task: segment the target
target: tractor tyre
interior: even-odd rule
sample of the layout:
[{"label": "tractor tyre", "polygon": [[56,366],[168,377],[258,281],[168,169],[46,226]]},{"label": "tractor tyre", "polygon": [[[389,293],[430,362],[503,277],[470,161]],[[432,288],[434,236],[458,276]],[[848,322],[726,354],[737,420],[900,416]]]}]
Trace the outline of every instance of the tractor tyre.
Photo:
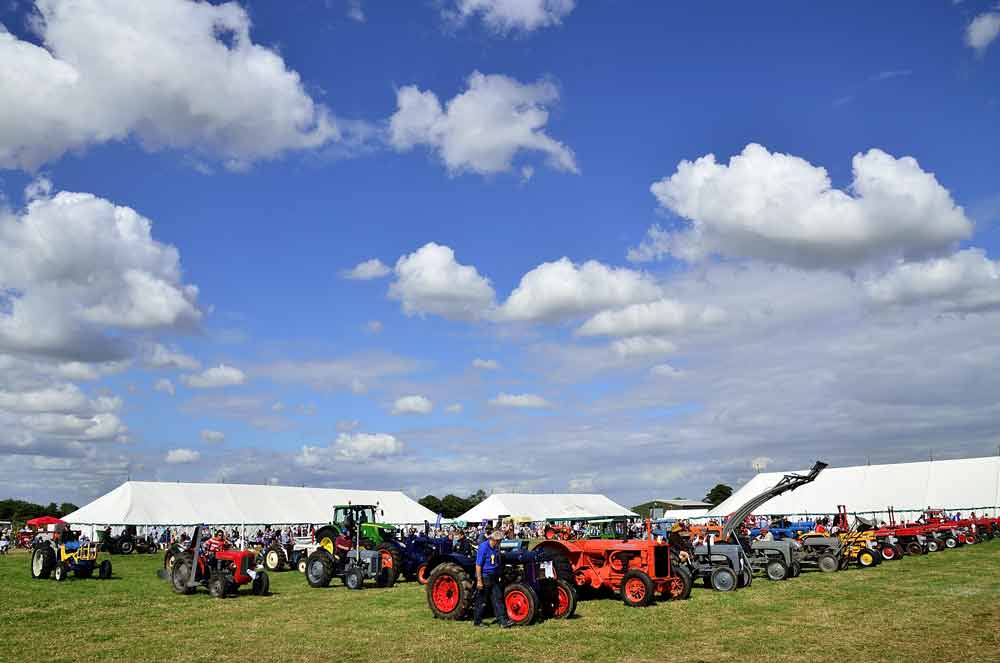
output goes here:
[{"label": "tractor tyre", "polygon": [[767,562],[765,570],[768,578],[773,581],[777,581],[784,580],[788,575],[788,568],[782,560],[773,559]]},{"label": "tractor tyre", "polygon": [[397,575],[393,573],[393,569],[381,568],[375,579],[377,587],[384,588],[391,588],[395,583]]},{"label": "tractor tyre", "polygon": [[424,585],[428,584],[429,579],[429,575],[427,565],[428,564],[424,563],[419,565],[416,571],[416,580],[419,584]]},{"label": "tractor tyre", "polygon": [[693,585],[693,577],[689,570],[683,565],[678,565],[673,567],[674,577],[669,580],[667,585],[661,594],[661,598],[668,600],[684,600],[689,598]]},{"label": "tractor tyre", "polygon": [[844,552],[839,559],[839,570],[846,570],[849,568],[851,560],[849,552]]},{"label": "tractor tyre", "polygon": [[917,541],[911,541],[906,544],[905,548],[908,555],[919,556],[924,554],[924,547]]},{"label": "tractor tyre", "polygon": [[[738,580],[737,584],[738,588],[743,588],[747,587],[751,585],[753,576],[752,571],[741,571],[738,575]],[[710,579],[706,581],[710,583]]]},{"label": "tractor tyre", "polygon": [[112,562],[109,560],[105,560],[101,562],[98,568],[98,575],[99,579],[104,580],[109,580],[112,576]]},{"label": "tractor tyre", "polygon": [[448,562],[437,565],[430,573],[426,587],[427,600],[430,608],[436,618],[452,620],[459,620],[466,617],[471,607],[474,593],[474,584],[468,573],[455,563]]},{"label": "tractor tyre", "polygon": [[85,564],[79,565],[74,569],[74,573],[75,577],[82,579],[88,579],[92,577],[94,569],[94,565],[87,563]]},{"label": "tractor tyre", "polygon": [[793,561],[789,569],[789,578],[795,578],[801,576],[801,564],[797,561]]},{"label": "tractor tyre", "polygon": [[933,553],[938,552],[942,549],[939,543],[936,539],[928,539],[926,545],[928,553]]},{"label": "tractor tyre", "polygon": [[115,552],[122,555],[128,555],[132,553],[135,549],[135,545],[133,539],[120,539],[117,545],[117,548]]},{"label": "tractor tyre", "polygon": [[282,546],[275,544],[265,550],[264,555],[264,565],[267,571],[274,572],[279,572],[283,570],[287,561],[286,551]]},{"label": "tractor tyre", "polygon": [[55,565],[55,551],[48,545],[36,547],[32,552],[31,563],[31,569],[32,577],[36,579],[48,579],[50,576]]},{"label": "tractor tyre", "polygon": [[191,576],[193,561],[192,557],[188,555],[183,555],[177,557],[171,571],[171,586],[174,592],[180,594],[192,594],[195,588],[187,586]]},{"label": "tractor tyre", "polygon": [[331,554],[321,547],[308,556],[306,563],[306,569],[305,573],[307,582],[311,588],[319,588],[328,587],[334,574],[335,562]]},{"label": "tractor tyre", "polygon": [[175,562],[176,557],[175,553],[172,549],[168,549],[165,554],[163,564],[164,571],[171,572]]},{"label": "tractor tyre", "polygon": [[329,554],[333,555],[335,551],[335,541],[339,533],[338,529],[330,525],[322,527],[314,533],[315,542]]},{"label": "tractor tyre", "polygon": [[868,568],[876,566],[878,563],[878,553],[870,549],[866,548],[860,551],[857,556],[857,563],[860,568]]},{"label": "tractor tyre", "polygon": [[305,574],[307,567],[307,555],[301,555],[297,562],[296,566],[297,570],[300,574]]},{"label": "tractor tyre", "polygon": [[539,605],[539,598],[533,588],[523,583],[518,582],[508,585],[504,590],[504,605],[508,620],[514,625],[521,626],[530,625],[537,617]]},{"label": "tractor tyre", "polygon": [[541,608],[544,618],[563,619],[570,617],[575,613],[576,603],[576,591],[570,583],[561,579],[543,581],[540,594]]},{"label": "tractor tyre", "polygon": [[629,569],[621,579],[620,595],[625,605],[632,607],[645,607],[651,604],[654,594],[654,585],[648,574],[638,569]]},{"label": "tractor tyre", "polygon": [[252,583],[252,593],[256,596],[267,596],[269,593],[269,577],[266,571],[262,571],[257,574]]},{"label": "tractor tyre", "polygon": [[950,535],[944,539],[944,547],[950,549],[955,549],[958,545],[958,541],[956,537]]},{"label": "tractor tyre", "polygon": [[65,580],[69,573],[69,567],[62,563],[57,563],[53,571],[52,576],[57,582],[61,582]]},{"label": "tractor tyre", "polygon": [[827,573],[836,572],[839,568],[839,561],[833,554],[825,553],[818,557],[817,562],[818,568],[823,572]]},{"label": "tractor tyre", "polygon": [[725,566],[720,566],[713,569],[710,578],[711,587],[716,591],[723,592],[727,592],[732,591],[737,588],[738,582],[737,574],[730,568]]},{"label": "tractor tyre", "polygon": [[878,553],[883,561],[892,561],[897,559],[897,551],[895,546],[890,545],[886,545],[878,548]]},{"label": "tractor tyre", "polygon": [[897,542],[894,546],[897,553],[896,560],[900,559],[905,555],[905,551],[902,545]]},{"label": "tractor tyre", "polygon": [[221,573],[213,572],[208,581],[208,588],[210,595],[214,598],[225,598],[227,594],[227,583],[225,578]]},{"label": "tractor tyre", "polygon": [[351,590],[359,590],[363,588],[364,576],[361,570],[356,568],[350,568],[345,571],[342,579],[344,586]]},{"label": "tractor tyre", "polygon": [[402,569],[402,552],[398,544],[389,541],[385,541],[377,546],[376,550],[380,553],[380,559],[382,572],[388,571],[391,576],[391,581],[383,586],[392,586],[398,579]]}]

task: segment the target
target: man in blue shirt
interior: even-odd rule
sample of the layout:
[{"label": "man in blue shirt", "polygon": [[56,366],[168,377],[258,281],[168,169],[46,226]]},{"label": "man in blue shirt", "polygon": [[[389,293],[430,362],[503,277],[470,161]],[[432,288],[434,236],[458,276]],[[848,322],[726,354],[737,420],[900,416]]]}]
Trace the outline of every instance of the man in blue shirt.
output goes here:
[{"label": "man in blue shirt", "polygon": [[501,582],[503,564],[501,558],[500,545],[503,535],[499,530],[494,530],[486,541],[482,542],[477,548],[476,561],[476,585],[478,589],[477,601],[474,614],[474,626],[483,626],[482,617],[486,608],[487,596],[491,600],[496,621],[503,628],[508,628],[512,625],[506,614],[503,599],[503,588]]}]

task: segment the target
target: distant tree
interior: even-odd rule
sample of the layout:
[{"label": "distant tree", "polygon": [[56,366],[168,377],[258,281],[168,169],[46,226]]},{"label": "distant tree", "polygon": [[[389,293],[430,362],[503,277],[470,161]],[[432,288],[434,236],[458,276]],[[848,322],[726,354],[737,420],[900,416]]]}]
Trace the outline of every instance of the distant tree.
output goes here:
[{"label": "distant tree", "polygon": [[487,497],[486,491],[479,489],[467,498],[466,500],[469,505],[469,509],[473,507],[484,501]]},{"label": "distant tree", "polygon": [[442,513],[442,503],[440,499],[433,495],[426,495],[417,502],[434,513]]},{"label": "distant tree", "polygon": [[471,508],[467,500],[452,494],[447,494],[441,501],[441,513],[444,518],[456,518]]},{"label": "distant tree", "polygon": [[60,504],[58,511],[60,517],[65,516],[79,509],[77,505],[67,502],[65,502]]},{"label": "distant tree", "polygon": [[719,483],[708,492],[703,501],[716,506],[720,504],[731,496],[733,492],[733,488],[727,485]]}]

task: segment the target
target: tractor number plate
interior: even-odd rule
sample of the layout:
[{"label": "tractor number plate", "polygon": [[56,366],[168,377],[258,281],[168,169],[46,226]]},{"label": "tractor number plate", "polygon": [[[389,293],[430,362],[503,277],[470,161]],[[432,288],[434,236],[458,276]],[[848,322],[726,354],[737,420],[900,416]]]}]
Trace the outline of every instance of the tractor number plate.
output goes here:
[{"label": "tractor number plate", "polygon": [[556,576],[554,567],[554,563],[551,561],[545,561],[540,564],[541,571],[541,575],[545,578],[555,578]]}]

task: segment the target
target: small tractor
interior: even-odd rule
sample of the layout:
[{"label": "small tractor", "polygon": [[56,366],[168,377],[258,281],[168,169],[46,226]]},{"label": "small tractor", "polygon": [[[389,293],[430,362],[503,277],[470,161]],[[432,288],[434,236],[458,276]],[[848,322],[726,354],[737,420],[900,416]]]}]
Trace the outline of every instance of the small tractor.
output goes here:
[{"label": "small tractor", "polygon": [[[764,570],[770,579],[779,580],[789,576],[789,571],[794,574],[801,566],[801,557],[793,553],[790,542],[754,542],[748,545],[736,536],[737,530],[752,512],[773,498],[814,481],[828,464],[818,460],[807,475],[791,474],[785,475],[777,484],[752,498],[728,516],[718,538],[718,543],[713,542],[714,536],[709,536],[706,544],[693,547],[690,564],[692,575],[703,580],[706,585],[718,591],[731,591],[751,584],[754,571]],[[775,544],[785,544],[788,548],[780,547]]]},{"label": "small tractor", "polygon": [[[305,572],[307,583],[314,588],[328,587],[333,577],[340,577],[344,585],[351,590],[362,589],[365,579],[374,579],[378,587],[392,587],[400,570],[398,547],[394,545],[390,550],[384,546],[392,545],[387,541],[382,542],[379,549],[373,550],[364,547],[366,543],[362,536],[362,527],[347,520],[340,533],[330,540],[332,533],[323,527],[316,535],[318,546],[307,558]],[[371,509],[374,507],[362,506],[356,509]]]},{"label": "small tractor", "polygon": [[309,536],[295,537],[292,543],[285,545],[275,542],[261,552],[261,562],[268,572],[282,572],[286,567],[296,569],[301,573],[305,573],[307,557],[318,548],[319,544],[314,542],[313,537]]},{"label": "small tractor", "polygon": [[126,526],[122,533],[116,537],[111,535],[111,528],[110,526],[100,532],[99,539],[101,551],[113,554],[128,555],[135,551],[137,542],[136,530],[136,526]]},{"label": "small tractor", "polygon": [[[885,559],[895,559],[892,555],[898,553],[896,538],[888,532],[877,530],[873,522],[856,515],[854,526],[849,526],[846,506],[838,504],[838,513],[834,525],[837,534],[806,533],[801,538],[803,549],[803,561],[816,564],[821,571],[827,572],[846,569],[854,561],[860,568],[870,568],[878,565]],[[891,547],[892,551],[889,558],[884,557],[879,546]],[[831,556],[837,561],[836,568],[832,568]]]},{"label": "small tractor", "polygon": [[350,503],[343,505],[335,505],[333,522],[316,530],[314,542],[332,556],[335,554],[335,539],[344,533],[356,541],[356,550],[377,550],[381,556],[379,570],[387,569],[392,577],[390,585],[395,582],[401,572],[402,554],[401,547],[397,539],[396,530],[393,525],[376,522],[376,514],[385,515],[378,505],[354,505]]},{"label": "small tractor", "polygon": [[[508,618],[517,626],[529,625],[541,617],[559,619],[568,618],[575,613],[577,597],[575,588],[568,582],[558,576],[555,560],[550,552],[536,549],[529,552],[526,541],[501,543],[501,555],[504,566],[504,605]],[[477,591],[475,587],[475,557],[455,553],[450,553],[433,558],[427,563],[431,568],[426,590],[428,604],[435,618],[451,620],[463,620],[471,616]]]},{"label": "small tractor", "polygon": [[67,528],[57,534],[57,540],[44,540],[35,545],[31,554],[31,574],[34,579],[46,579],[51,577],[58,581],[63,581],[72,573],[78,578],[91,578],[96,568],[99,579],[110,579],[112,575],[112,562],[106,559],[98,564],[99,546],[94,543],[82,543],[77,539],[77,535]]},{"label": "small tractor", "polygon": [[254,551],[243,550],[221,550],[210,552],[204,550],[203,543],[209,538],[207,527],[200,525],[195,528],[192,538],[186,547],[181,547],[178,553],[173,557],[170,570],[161,570],[156,574],[161,578],[169,580],[174,593],[186,595],[194,593],[198,586],[205,586],[212,597],[221,598],[237,594],[240,586],[250,584],[253,595],[262,596],[269,594],[269,578],[267,572],[256,564]]},{"label": "small tractor", "polygon": [[613,591],[630,607],[642,607],[650,605],[656,595],[669,600],[689,598],[693,578],[686,567],[676,562],[669,543],[654,540],[650,533],[650,525],[647,520],[646,534],[643,538],[630,539],[626,528],[622,539],[579,539],[572,541],[548,540],[538,543],[534,550],[548,552],[560,579],[570,582],[577,588],[595,590],[603,588]]}]

